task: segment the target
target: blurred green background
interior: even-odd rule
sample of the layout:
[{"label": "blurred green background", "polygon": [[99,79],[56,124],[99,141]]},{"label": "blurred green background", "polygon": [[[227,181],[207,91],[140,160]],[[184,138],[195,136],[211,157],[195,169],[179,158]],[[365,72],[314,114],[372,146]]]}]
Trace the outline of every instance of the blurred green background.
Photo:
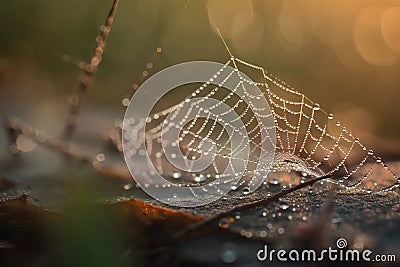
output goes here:
[{"label": "blurred green background", "polygon": [[[143,82],[143,71],[148,71],[149,75],[170,65],[189,60],[211,60],[225,62],[228,56],[215,30],[218,26],[236,56],[264,67],[292,85],[341,119],[352,129],[362,135],[366,130],[385,138],[398,138],[400,127],[398,121],[400,89],[400,1],[376,0],[337,1],[315,0],[282,1],[244,0],[237,1],[221,0],[204,1],[196,0],[137,1],[120,1],[119,8],[100,70],[86,100],[87,104],[102,110],[112,110],[122,115],[121,99],[133,95],[132,84]],[[94,40],[110,6],[110,0],[79,0],[61,1],[39,0],[2,0],[0,7],[0,82],[1,114],[13,113],[35,115],[32,106],[39,117],[56,122],[65,118],[67,97],[77,85],[78,69],[63,61],[67,56],[87,61],[95,44]],[[162,48],[161,54],[156,52],[157,46]]]}]

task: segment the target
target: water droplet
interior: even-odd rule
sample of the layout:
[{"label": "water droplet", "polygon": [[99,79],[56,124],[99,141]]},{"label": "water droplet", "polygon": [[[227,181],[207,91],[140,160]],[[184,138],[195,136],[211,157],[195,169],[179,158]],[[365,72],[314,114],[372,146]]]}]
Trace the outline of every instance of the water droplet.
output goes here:
[{"label": "water droplet", "polygon": [[280,199],[279,204],[279,208],[282,210],[286,210],[290,207],[287,200],[285,199]]},{"label": "water droplet", "polygon": [[301,176],[303,177],[307,177],[308,175],[309,174],[305,172],[301,172]]},{"label": "water droplet", "polygon": [[179,172],[173,172],[172,174],[172,178],[177,179],[181,178],[182,174]]},{"label": "water droplet", "polygon": [[280,204],[279,208],[282,210],[287,210],[290,206],[287,204]]},{"label": "water droplet", "polygon": [[[16,140],[17,152],[18,154],[18,150],[24,152],[29,152],[36,148],[36,144],[30,139],[21,134],[21,135],[18,136]],[[10,153],[12,150],[10,146],[10,148]],[[17,153],[12,153],[15,154]]]},{"label": "water droplet", "polygon": [[317,111],[320,110],[320,105],[317,103],[315,103],[313,107],[313,109]]},{"label": "water droplet", "polygon": [[129,184],[125,184],[123,187],[124,190],[129,190],[133,189],[133,184],[132,183],[127,183]]},{"label": "water droplet", "polygon": [[355,138],[354,141],[355,143],[359,143],[360,142],[359,138]]},{"label": "water droplet", "polygon": [[100,153],[96,155],[96,160],[100,162],[104,161],[105,159],[105,155],[101,153]]},{"label": "water droplet", "polygon": [[123,100],[122,98],[122,105],[126,107],[129,105],[130,101],[128,98],[124,98]]},{"label": "water droplet", "polygon": [[235,191],[236,190],[239,188],[235,185],[233,185],[232,187],[231,185],[231,190]]},{"label": "water droplet", "polygon": [[197,182],[201,183],[202,182],[206,181],[206,176],[202,174],[199,174],[195,176],[194,181]]},{"label": "water droplet", "polygon": [[332,219],[332,223],[335,224],[341,223],[342,222],[342,218],[338,217],[333,217]]},{"label": "water droplet", "polygon": [[250,190],[249,187],[245,187],[243,190],[243,194],[246,195],[250,194]]},{"label": "water droplet", "polygon": [[368,153],[368,155],[373,155],[374,154],[373,150],[369,150]]},{"label": "water droplet", "polygon": [[279,185],[279,180],[278,180],[275,178],[272,179],[267,182],[271,185]]},{"label": "water droplet", "polygon": [[227,264],[233,263],[237,260],[238,256],[236,252],[232,249],[230,248],[226,248],[228,249],[224,249],[221,255],[221,260],[225,263],[229,263]]},{"label": "water droplet", "polygon": [[219,227],[223,229],[227,229],[229,227],[230,223],[229,219],[227,218],[221,218],[219,222]]},{"label": "water droplet", "polygon": [[263,238],[265,238],[267,236],[267,232],[265,231],[260,231],[260,232],[259,236]]},{"label": "water droplet", "polygon": [[339,127],[340,127],[340,122],[336,122],[336,126]]},{"label": "water droplet", "polygon": [[235,212],[235,216],[234,216],[236,220],[240,220],[241,216],[241,213],[239,212]]},{"label": "water droplet", "polygon": [[378,157],[376,160],[377,163],[382,163],[382,159]]},{"label": "water droplet", "polygon": [[328,113],[328,119],[331,120],[335,117],[334,116],[331,112],[329,115]]},{"label": "water droplet", "polygon": [[269,213],[269,211],[268,210],[264,210],[261,215],[264,217],[266,217]]}]

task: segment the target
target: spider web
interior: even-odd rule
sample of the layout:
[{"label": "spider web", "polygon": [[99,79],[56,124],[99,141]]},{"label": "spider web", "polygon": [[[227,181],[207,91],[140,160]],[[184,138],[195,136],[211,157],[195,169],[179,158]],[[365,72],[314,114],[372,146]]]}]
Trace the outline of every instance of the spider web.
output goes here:
[{"label": "spider web", "polygon": [[[222,69],[210,77],[209,81],[199,86],[195,85],[190,93],[179,88],[173,94],[173,98],[183,97],[182,102],[192,100],[189,108],[183,108],[182,104],[158,103],[149,118],[145,121],[130,123],[129,131],[138,133],[143,126],[146,130],[145,136],[147,151],[156,170],[168,180],[183,186],[195,186],[213,181],[218,185],[218,179],[225,178],[224,183],[232,182],[232,190],[243,185],[245,193],[249,191],[247,186],[258,172],[267,170],[271,173],[290,172],[300,173],[303,180],[310,177],[329,176],[328,181],[338,185],[341,190],[360,191],[369,193],[388,191],[399,187],[400,180],[388,166],[345,127],[316,103],[262,68],[232,56]],[[183,172],[169,163],[165,154],[169,151],[162,149],[162,135],[175,126],[166,120],[167,116],[171,118],[180,118],[180,137],[169,144],[179,148],[187,159],[194,160],[199,158],[202,153],[213,153],[214,160],[210,166],[201,172],[189,172]],[[205,110],[199,107],[201,99],[213,98],[231,107],[231,111],[236,113],[248,135],[248,139],[242,138],[238,147],[232,148],[228,132],[230,125],[224,117],[228,112],[221,113],[216,105]],[[234,182],[239,173],[230,161],[248,147],[250,151],[243,176],[238,183]],[[259,157],[263,151],[263,142],[267,142],[275,148],[275,156],[272,165],[263,164],[264,159]],[[235,75],[240,79],[234,90],[230,91],[224,88],[224,84]],[[260,124],[256,117],[269,117],[274,123],[273,128]],[[251,106],[251,100],[255,101],[262,98],[266,100],[270,108]],[[262,95],[255,95],[248,89],[248,85],[256,85],[261,91]],[[271,138],[271,131],[275,131],[276,140]],[[211,140],[211,145],[207,146],[204,140]],[[143,151],[135,152],[133,147],[130,153],[146,153]],[[264,130],[267,134],[267,138],[261,138]],[[252,78],[242,77],[241,71]],[[244,99],[250,100],[250,105],[245,103]],[[194,114],[194,119],[185,119]],[[128,142],[135,144],[135,138]],[[218,86],[212,85],[218,80]],[[228,167],[228,172],[221,174]],[[169,157],[177,157],[172,153]],[[272,179],[270,175],[264,179]],[[206,115],[200,116],[203,111]]]}]

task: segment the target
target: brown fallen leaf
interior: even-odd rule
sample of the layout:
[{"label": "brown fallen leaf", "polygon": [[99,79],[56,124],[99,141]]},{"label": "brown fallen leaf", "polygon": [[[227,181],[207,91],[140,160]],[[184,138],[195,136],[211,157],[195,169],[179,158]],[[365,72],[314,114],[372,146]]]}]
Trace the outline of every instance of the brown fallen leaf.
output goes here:
[{"label": "brown fallen leaf", "polygon": [[[169,238],[173,234],[182,229],[196,222],[202,221],[203,217],[188,214],[177,211],[156,206],[133,199],[127,199],[113,203],[108,203],[98,202],[94,204],[100,209],[106,209],[114,216],[118,217],[124,224],[134,232],[133,237],[137,237],[138,234],[157,235],[159,239]],[[11,198],[0,203],[0,223],[4,229],[18,229],[22,228],[34,231],[46,230],[45,227],[52,223],[51,217],[57,217],[57,220],[62,220],[63,214],[50,211],[29,202],[29,195],[23,194],[15,198]]]},{"label": "brown fallen leaf", "polygon": [[156,206],[143,202],[131,198],[123,201],[106,205],[110,209],[112,213],[119,217],[127,224],[132,231],[136,231],[139,226],[142,231],[146,233],[147,237],[155,236],[158,240],[171,238],[176,232],[204,219],[203,217],[194,215]]}]

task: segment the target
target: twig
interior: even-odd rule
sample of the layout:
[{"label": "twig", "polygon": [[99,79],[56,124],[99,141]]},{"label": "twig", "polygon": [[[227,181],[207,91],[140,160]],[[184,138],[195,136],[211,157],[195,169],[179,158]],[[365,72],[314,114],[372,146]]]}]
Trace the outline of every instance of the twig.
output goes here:
[{"label": "twig", "polygon": [[193,224],[176,233],[174,236],[174,240],[178,240],[186,234],[203,226],[209,224],[230,214],[237,211],[241,211],[250,209],[261,205],[265,205],[277,200],[282,197],[288,194],[303,188],[307,186],[311,186],[315,183],[322,180],[326,179],[330,177],[329,175],[324,175],[326,176],[317,177],[309,180],[303,183],[297,185],[286,190],[281,191],[278,193],[268,198],[264,198],[238,205],[226,211],[224,211],[213,216]]},{"label": "twig", "polygon": [[[63,141],[55,139],[44,132],[36,129],[29,124],[24,122],[18,118],[14,117],[5,117],[5,124],[6,128],[15,133],[21,134],[26,137],[27,137],[48,148],[59,153],[76,158],[79,156],[73,154],[73,149],[71,143],[66,141]],[[84,158],[80,158],[78,159],[84,162],[88,161]]]},{"label": "twig", "polygon": [[76,155],[76,150],[73,143],[66,141],[62,141],[54,138],[42,131],[37,130],[30,125],[15,117],[7,117],[4,122],[7,129],[15,134],[21,134],[28,138],[29,138],[38,143],[51,150],[66,156],[76,161],[87,165],[91,167],[95,170],[107,176],[111,176],[125,180],[132,180],[131,177],[118,169],[111,167],[105,166],[98,161],[86,156]]},{"label": "twig", "polygon": [[113,0],[111,8],[106,19],[105,24],[101,28],[100,34],[96,37],[97,45],[94,51],[94,54],[86,66],[84,70],[84,74],[80,81],[78,89],[71,99],[70,104],[70,108],[63,136],[63,140],[70,140],[75,130],[83,99],[89,87],[93,77],[97,70],[102,60],[102,57],[105,49],[106,43],[107,38],[110,32],[117,8],[119,0]]},{"label": "twig", "polygon": [[122,143],[121,136],[122,134],[120,129],[112,129],[104,133],[103,134],[103,138],[106,143],[111,145],[113,149],[123,155]]}]

